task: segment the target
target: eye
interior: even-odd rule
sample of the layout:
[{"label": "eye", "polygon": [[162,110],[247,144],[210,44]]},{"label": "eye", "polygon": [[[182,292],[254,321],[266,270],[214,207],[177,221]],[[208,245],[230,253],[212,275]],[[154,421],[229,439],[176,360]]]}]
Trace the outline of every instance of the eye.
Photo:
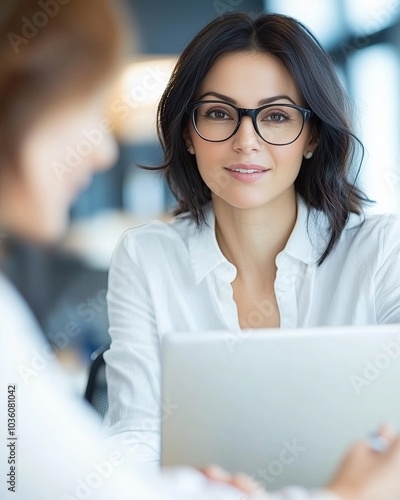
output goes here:
[{"label": "eye", "polygon": [[228,109],[224,107],[201,107],[200,110],[201,115],[205,118],[214,121],[221,121],[234,120],[235,118],[233,110]]},{"label": "eye", "polygon": [[225,111],[221,110],[212,110],[207,113],[207,116],[214,119],[221,120],[228,118],[229,118],[228,114]]},{"label": "eye", "polygon": [[267,121],[269,121],[275,123],[283,123],[289,120],[290,118],[287,114],[282,111],[278,110],[270,110],[263,116],[262,120]]}]

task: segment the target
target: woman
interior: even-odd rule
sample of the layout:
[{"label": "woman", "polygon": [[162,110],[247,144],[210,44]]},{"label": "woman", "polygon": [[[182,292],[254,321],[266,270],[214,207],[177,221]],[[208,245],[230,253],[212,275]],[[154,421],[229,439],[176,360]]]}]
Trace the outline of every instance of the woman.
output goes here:
[{"label": "woman", "polygon": [[[67,227],[69,207],[81,189],[89,183],[94,173],[112,167],[117,155],[117,145],[111,133],[106,133],[96,147],[88,148],[78,157],[79,145],[86,139],[85,132],[98,129],[106,112],[110,84],[122,62],[123,48],[121,17],[117,4],[107,0],[92,0],[64,2],[33,2],[29,0],[6,0],[1,6],[0,36],[0,232],[44,244],[53,244],[64,234]],[[98,422],[85,407],[72,396],[52,353],[26,305],[1,272],[0,266],[0,332],[2,343],[0,354],[2,396],[1,401],[1,440],[4,444],[0,465],[3,478],[0,487],[0,497],[39,500],[76,497],[78,491],[90,490],[86,480],[94,471],[93,460],[111,464],[109,452],[98,446]],[[135,481],[126,488],[127,481],[116,471],[122,483],[105,483],[92,491],[94,498],[111,498],[114,491],[119,498],[128,498],[126,492],[137,484],[138,496],[145,486]],[[77,159],[74,169],[68,161],[69,151],[74,151]],[[6,237],[0,241],[1,254],[6,251]]]},{"label": "woman", "polygon": [[309,31],[298,22],[285,16],[266,14],[253,19],[244,14],[230,14],[209,24],[191,42],[181,56],[159,106],[159,133],[165,154],[164,170],[170,186],[178,201],[177,216],[170,224],[153,222],[126,232],[115,251],[110,271],[108,301],[112,346],[106,356],[110,403],[106,423],[108,434],[133,446],[146,462],[159,459],[160,411],[160,339],[168,332],[181,331],[228,330],[237,331],[244,328],[390,323],[400,321],[400,296],[398,252],[400,244],[400,228],[396,217],[363,215],[362,203],[368,199],[354,186],[353,178],[357,177],[357,140],[350,130],[347,98],[338,80],[332,62]]}]

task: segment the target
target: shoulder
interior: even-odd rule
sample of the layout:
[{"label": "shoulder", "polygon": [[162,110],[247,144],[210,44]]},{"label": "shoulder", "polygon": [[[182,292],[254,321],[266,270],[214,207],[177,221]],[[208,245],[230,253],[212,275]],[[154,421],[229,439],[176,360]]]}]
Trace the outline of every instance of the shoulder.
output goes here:
[{"label": "shoulder", "polygon": [[125,255],[134,260],[148,259],[152,257],[158,258],[162,255],[177,254],[187,251],[188,245],[191,235],[195,229],[195,223],[191,217],[184,215],[180,215],[167,222],[159,220],[154,220],[129,229],[122,234],[114,253],[114,259],[116,255]]},{"label": "shoulder", "polygon": [[400,241],[400,216],[396,214],[384,213],[386,214],[369,213],[367,212],[362,215],[352,214],[345,228],[345,231],[350,233],[352,232],[358,236],[364,238],[379,237],[394,237]]},{"label": "shoulder", "polygon": [[46,357],[46,363],[53,361],[54,355],[49,354],[50,347],[45,343],[43,335],[36,320],[22,297],[5,276],[0,273],[0,331],[7,336],[7,340],[2,347],[0,354],[1,365],[3,366],[13,360],[18,359],[20,365],[14,363],[10,369],[18,371],[18,366],[31,366],[32,358],[32,352],[35,352]]},{"label": "shoulder", "polygon": [[3,327],[8,326],[4,330],[11,329],[12,326],[19,325],[19,327],[24,326],[30,330],[38,330],[38,327],[34,318],[23,299],[14,287],[3,274],[0,273],[0,302],[1,304],[0,311],[7,311],[7,314],[0,314],[0,322]]},{"label": "shoulder", "polygon": [[346,227],[343,232],[343,236],[348,245],[356,246],[359,255],[364,254],[370,259],[374,256],[377,265],[381,264],[389,258],[397,258],[398,252],[400,248],[400,216],[395,214],[379,214],[366,212],[363,216],[352,214]]},{"label": "shoulder", "polygon": [[397,250],[400,246],[400,216],[395,214],[372,214],[366,218],[364,231],[372,238],[376,238],[379,245],[380,245],[381,251],[384,255],[396,251],[396,258],[397,256]]},{"label": "shoulder", "polygon": [[176,217],[167,222],[159,220],[154,220],[131,228],[124,232],[120,240],[124,244],[130,246],[144,245],[160,243],[162,244],[166,244],[171,241],[176,242],[183,242],[187,240],[191,231],[195,225],[193,219],[188,216],[183,215]]}]

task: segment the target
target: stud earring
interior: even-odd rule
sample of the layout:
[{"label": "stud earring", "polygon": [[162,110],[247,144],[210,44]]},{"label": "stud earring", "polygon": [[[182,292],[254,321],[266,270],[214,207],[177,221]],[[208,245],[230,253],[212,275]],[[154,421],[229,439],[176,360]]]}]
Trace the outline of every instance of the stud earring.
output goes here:
[{"label": "stud earring", "polygon": [[313,152],[312,151],[308,151],[310,152],[307,152],[304,156],[305,159],[309,159],[313,156]]},{"label": "stud earring", "polygon": [[188,147],[187,150],[190,154],[194,155],[195,153],[193,146],[192,145]]}]

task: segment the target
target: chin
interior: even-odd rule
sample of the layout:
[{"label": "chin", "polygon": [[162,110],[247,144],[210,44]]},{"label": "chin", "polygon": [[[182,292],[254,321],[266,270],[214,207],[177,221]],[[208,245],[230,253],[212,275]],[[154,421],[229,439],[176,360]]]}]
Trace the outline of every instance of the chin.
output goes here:
[{"label": "chin", "polygon": [[257,209],[267,205],[269,202],[273,201],[273,197],[270,198],[265,196],[258,196],[260,197],[252,196],[245,196],[237,196],[226,198],[224,201],[233,207],[239,209],[246,210]]},{"label": "chin", "polygon": [[50,246],[58,244],[62,240],[65,235],[67,231],[68,225],[68,219],[66,216],[65,220],[49,220],[42,224],[43,225],[38,225],[33,228],[31,233],[26,238],[31,240],[38,244],[46,246]]},{"label": "chin", "polygon": [[44,235],[43,241],[48,244],[53,245],[60,243],[66,235],[68,226],[64,225],[65,226],[49,229],[49,230],[46,235]]}]

